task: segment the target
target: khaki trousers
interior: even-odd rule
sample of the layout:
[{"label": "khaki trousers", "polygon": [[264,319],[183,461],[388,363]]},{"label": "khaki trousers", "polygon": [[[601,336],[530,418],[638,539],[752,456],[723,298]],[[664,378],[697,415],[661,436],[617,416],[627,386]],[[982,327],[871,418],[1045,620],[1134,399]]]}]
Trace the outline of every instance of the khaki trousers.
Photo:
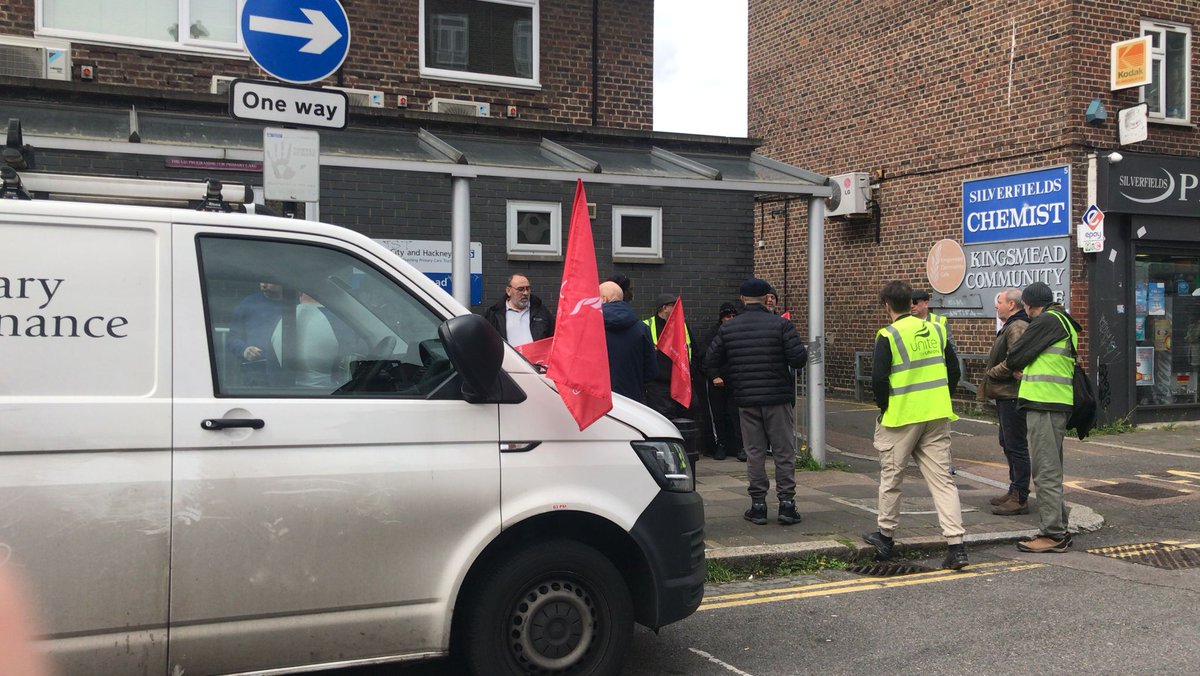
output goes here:
[{"label": "khaki trousers", "polygon": [[896,427],[885,427],[877,420],[874,436],[874,446],[880,453],[880,482],[878,508],[878,526],[882,534],[891,537],[897,527],[900,510],[901,486],[904,470],[910,457],[915,460],[932,495],[940,526],[948,544],[961,544],[964,533],[959,496],[953,477],[950,473],[950,451],[949,422],[946,418]]}]

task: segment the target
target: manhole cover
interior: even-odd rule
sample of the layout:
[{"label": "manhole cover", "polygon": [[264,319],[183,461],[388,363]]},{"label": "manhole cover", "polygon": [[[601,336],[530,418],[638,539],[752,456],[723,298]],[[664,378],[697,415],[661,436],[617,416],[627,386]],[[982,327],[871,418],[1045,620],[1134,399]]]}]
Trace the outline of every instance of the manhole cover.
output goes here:
[{"label": "manhole cover", "polygon": [[1174,542],[1153,542],[1088,549],[1090,553],[1163,569],[1174,570],[1200,567],[1200,543]]},{"label": "manhole cover", "polygon": [[1087,490],[1135,500],[1154,500],[1191,495],[1188,491],[1184,491],[1141,483],[1128,481],[1109,484],[1102,484],[1090,486]]},{"label": "manhole cover", "polygon": [[928,572],[932,569],[919,565],[903,563],[871,563],[869,564],[861,564],[848,567],[848,571],[863,575],[879,577],[888,577]]}]

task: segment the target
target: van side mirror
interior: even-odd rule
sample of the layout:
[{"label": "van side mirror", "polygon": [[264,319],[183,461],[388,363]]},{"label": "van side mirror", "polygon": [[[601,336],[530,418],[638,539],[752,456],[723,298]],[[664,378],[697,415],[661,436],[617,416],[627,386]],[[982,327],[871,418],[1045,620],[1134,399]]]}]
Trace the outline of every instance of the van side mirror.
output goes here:
[{"label": "van side mirror", "polygon": [[440,325],[438,331],[443,349],[463,381],[462,390],[465,400],[471,403],[518,403],[525,399],[525,393],[502,370],[504,355],[503,340],[493,326],[480,315],[469,314],[451,318]]}]

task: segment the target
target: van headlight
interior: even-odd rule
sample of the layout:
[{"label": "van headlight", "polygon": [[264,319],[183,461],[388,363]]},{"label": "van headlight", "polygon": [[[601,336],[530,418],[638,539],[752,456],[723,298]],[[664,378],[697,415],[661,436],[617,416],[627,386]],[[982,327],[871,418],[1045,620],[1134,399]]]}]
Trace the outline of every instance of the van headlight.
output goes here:
[{"label": "van headlight", "polygon": [[688,461],[685,447],[678,441],[650,440],[632,442],[632,446],[651,474],[663,489],[674,492],[692,492],[695,486],[693,471]]}]

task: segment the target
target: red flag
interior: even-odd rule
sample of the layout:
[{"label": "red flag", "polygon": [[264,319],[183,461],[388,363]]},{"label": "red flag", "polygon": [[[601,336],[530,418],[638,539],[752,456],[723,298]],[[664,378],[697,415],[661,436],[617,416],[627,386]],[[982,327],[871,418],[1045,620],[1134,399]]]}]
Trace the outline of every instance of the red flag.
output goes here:
[{"label": "red flag", "polygon": [[791,319],[790,315],[790,311],[786,311],[780,315],[782,318],[790,320]]},{"label": "red flag", "polygon": [[543,367],[547,366],[554,342],[554,337],[550,337],[513,347],[529,361],[535,364]]},{"label": "red flag", "polygon": [[547,376],[556,383],[560,395],[581,431],[613,408],[606,339],[598,287],[599,283],[592,231],[582,179],[578,181],[573,205],[565,263],[557,310],[554,341],[549,360]]},{"label": "red flag", "polygon": [[672,369],[670,391],[671,398],[686,408],[690,408],[692,393],[689,357],[682,300],[678,296],[675,305],[667,320],[659,339],[657,349],[672,359]]}]

